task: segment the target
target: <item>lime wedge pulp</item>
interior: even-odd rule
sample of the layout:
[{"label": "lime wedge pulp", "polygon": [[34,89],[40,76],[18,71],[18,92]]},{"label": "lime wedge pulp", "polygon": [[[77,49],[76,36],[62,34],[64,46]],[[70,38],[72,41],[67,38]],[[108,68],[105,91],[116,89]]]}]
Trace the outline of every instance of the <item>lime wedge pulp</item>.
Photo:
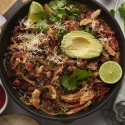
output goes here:
[{"label": "lime wedge pulp", "polygon": [[113,61],[108,61],[104,63],[103,63],[100,68],[99,71],[100,79],[101,77],[102,81],[106,82],[104,83],[112,84],[116,83],[121,77],[122,75],[122,71],[121,66],[117,63]]},{"label": "lime wedge pulp", "polygon": [[43,8],[41,4],[37,2],[33,1],[30,6],[28,13],[28,20],[33,21],[31,22],[36,22],[40,19],[35,15],[38,13],[44,10],[43,9]]}]

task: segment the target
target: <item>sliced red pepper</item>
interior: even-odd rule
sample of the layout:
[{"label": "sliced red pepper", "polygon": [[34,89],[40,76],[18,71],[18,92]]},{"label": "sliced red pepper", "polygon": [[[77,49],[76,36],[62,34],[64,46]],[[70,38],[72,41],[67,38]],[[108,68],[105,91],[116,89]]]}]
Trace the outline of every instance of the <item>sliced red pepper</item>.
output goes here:
[{"label": "sliced red pepper", "polygon": [[76,108],[81,106],[80,103],[72,104],[74,105],[69,104],[65,104],[59,100],[56,102],[61,106],[65,108],[72,109]]},{"label": "sliced red pepper", "polygon": [[109,88],[105,88],[105,91],[104,88],[102,88],[102,92],[96,95],[95,98],[97,98],[106,94],[110,89]]},{"label": "sliced red pepper", "polygon": [[63,94],[62,93],[62,91],[56,91],[57,95]]}]

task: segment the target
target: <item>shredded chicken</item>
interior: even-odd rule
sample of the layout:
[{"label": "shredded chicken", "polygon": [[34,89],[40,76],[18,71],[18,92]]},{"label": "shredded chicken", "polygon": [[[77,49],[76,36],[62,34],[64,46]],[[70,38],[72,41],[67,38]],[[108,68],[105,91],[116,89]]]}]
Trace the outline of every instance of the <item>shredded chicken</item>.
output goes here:
[{"label": "shredded chicken", "polygon": [[80,104],[82,105],[90,100],[92,100],[96,94],[96,92],[92,90],[89,90],[83,94],[80,98]]},{"label": "shredded chicken", "polygon": [[32,96],[30,100],[30,103],[38,109],[40,108],[40,96],[41,92],[37,89],[36,88],[32,94]]},{"label": "shredded chicken", "polygon": [[84,95],[85,92],[87,88],[87,84],[86,86],[77,92],[73,94],[70,94],[65,96],[61,96],[61,100],[64,100],[66,102],[74,102],[78,101],[79,98],[83,95]]},{"label": "shredded chicken", "polygon": [[83,18],[80,22],[80,26],[85,26],[92,23],[92,19],[86,18],[84,20]]},{"label": "shredded chicken", "polygon": [[101,9],[98,9],[91,14],[91,19],[95,19],[100,15],[101,11]]},{"label": "shredded chicken", "polygon": [[102,42],[102,43],[104,47],[110,55],[115,56],[116,54],[116,53],[106,42]]}]

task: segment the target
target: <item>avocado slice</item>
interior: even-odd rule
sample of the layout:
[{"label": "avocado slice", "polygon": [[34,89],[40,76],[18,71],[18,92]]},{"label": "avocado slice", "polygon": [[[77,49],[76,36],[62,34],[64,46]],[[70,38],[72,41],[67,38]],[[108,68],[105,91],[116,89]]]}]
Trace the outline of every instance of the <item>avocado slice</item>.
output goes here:
[{"label": "avocado slice", "polygon": [[103,46],[99,40],[97,39],[92,35],[91,34],[84,31],[80,31],[76,30],[78,31],[72,31],[63,37],[63,40],[61,42],[61,47],[63,52],[68,56],[72,58],[88,59],[100,56],[101,51],[102,53],[103,47]]}]

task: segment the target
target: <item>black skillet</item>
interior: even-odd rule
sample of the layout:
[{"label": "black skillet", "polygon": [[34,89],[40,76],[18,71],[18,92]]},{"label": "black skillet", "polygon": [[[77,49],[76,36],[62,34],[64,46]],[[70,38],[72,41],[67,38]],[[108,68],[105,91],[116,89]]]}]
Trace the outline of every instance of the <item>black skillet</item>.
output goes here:
[{"label": "black skillet", "polygon": [[[31,0],[30,1],[21,6],[19,10],[16,5],[15,8],[16,11],[12,14],[10,19],[9,19],[5,25],[1,34],[0,41],[0,75],[2,82],[8,93],[14,100],[17,103],[23,108],[29,112],[33,113],[35,115],[40,117],[49,119],[53,120],[66,121],[71,121],[80,118],[82,118],[92,113],[97,110],[108,101],[108,99],[112,97],[118,90],[122,82],[123,76],[122,77],[117,83],[113,85],[109,85],[110,89],[111,89],[108,94],[105,95],[100,101],[96,101],[86,110],[81,111],[75,114],[68,116],[52,116],[43,112],[43,111],[35,109],[34,107],[25,105],[25,104],[21,102],[17,93],[17,91],[12,88],[12,85],[6,74],[3,63],[3,56],[6,50],[6,47],[9,43],[11,35],[11,31],[15,25],[17,20],[18,19],[23,17],[27,14],[29,7],[31,3]],[[103,5],[94,0],[77,0],[80,2],[84,4],[90,5],[96,9],[100,9],[99,8],[103,11],[101,13],[101,17],[106,21],[113,31],[115,31],[116,35],[116,37],[119,43],[120,53],[121,53],[120,58],[120,64],[122,68],[124,75],[125,63],[125,42],[123,34],[116,20],[115,19]],[[36,1],[44,4],[49,1],[47,0],[35,0]]]}]

